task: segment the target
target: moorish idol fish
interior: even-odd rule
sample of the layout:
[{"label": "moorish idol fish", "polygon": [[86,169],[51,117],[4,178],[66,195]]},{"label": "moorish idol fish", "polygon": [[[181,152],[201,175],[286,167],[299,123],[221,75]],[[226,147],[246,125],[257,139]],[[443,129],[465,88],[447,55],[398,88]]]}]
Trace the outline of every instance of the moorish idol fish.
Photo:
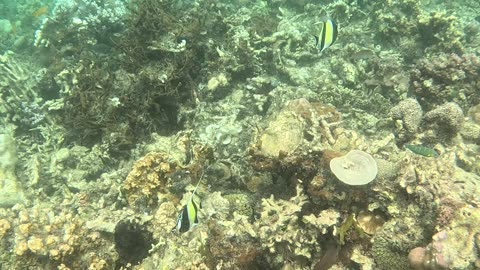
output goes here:
[{"label": "moorish idol fish", "polygon": [[187,204],[183,206],[178,216],[177,220],[176,225],[171,232],[177,232],[182,233],[186,232],[193,227],[198,224],[198,212],[199,206],[194,200],[194,196],[197,189],[203,177],[201,177],[194,190],[187,202]]},{"label": "moorish idol fish", "polygon": [[338,33],[337,25],[336,25],[335,21],[328,16],[324,13],[320,22],[318,23],[320,27],[319,28],[318,35],[314,35],[315,39],[315,47],[319,49],[321,53],[322,52],[326,49],[330,47],[336,41]]}]

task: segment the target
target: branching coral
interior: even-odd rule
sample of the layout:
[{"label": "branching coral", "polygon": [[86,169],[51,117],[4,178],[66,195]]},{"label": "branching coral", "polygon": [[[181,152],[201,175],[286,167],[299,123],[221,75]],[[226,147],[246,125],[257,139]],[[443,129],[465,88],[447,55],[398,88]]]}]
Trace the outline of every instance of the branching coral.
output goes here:
[{"label": "branching coral", "polygon": [[35,73],[35,70],[27,68],[25,64],[21,62],[13,52],[7,50],[0,58],[0,113],[6,114],[5,121],[16,124],[24,130],[37,128],[42,124],[53,124],[47,113],[49,106],[35,89],[35,80],[28,73]]},{"label": "branching coral", "polygon": [[297,186],[297,194],[289,200],[276,200],[272,197],[262,200],[262,211],[259,220],[255,221],[258,228],[258,236],[260,239],[262,247],[267,249],[269,253],[279,255],[272,264],[278,263],[278,261],[284,262],[286,260],[297,260],[296,257],[305,258],[311,258],[312,254],[318,250],[316,234],[311,234],[299,229],[300,223],[300,214],[303,205],[307,202],[307,198],[304,194],[300,186]]},{"label": "branching coral", "polygon": [[71,47],[68,51],[95,45],[100,39],[100,42],[106,42],[104,34],[117,31],[123,27],[123,17],[126,13],[125,5],[121,2],[84,1],[82,0],[73,2],[71,1],[61,0],[54,3],[51,14],[42,21],[42,23],[35,33],[34,45],[38,47],[44,47],[55,46],[59,48],[69,44],[75,44],[77,47]]}]

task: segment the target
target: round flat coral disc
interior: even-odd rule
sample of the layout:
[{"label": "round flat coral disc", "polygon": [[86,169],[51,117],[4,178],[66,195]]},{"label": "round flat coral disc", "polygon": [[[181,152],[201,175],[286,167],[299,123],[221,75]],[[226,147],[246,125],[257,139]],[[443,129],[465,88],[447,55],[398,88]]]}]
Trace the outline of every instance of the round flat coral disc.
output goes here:
[{"label": "round flat coral disc", "polygon": [[364,185],[374,180],[377,174],[377,166],[376,162],[371,155],[365,152],[358,150],[352,150],[346,155],[341,157],[333,158],[330,162],[330,169],[338,179],[346,184],[351,185]]}]

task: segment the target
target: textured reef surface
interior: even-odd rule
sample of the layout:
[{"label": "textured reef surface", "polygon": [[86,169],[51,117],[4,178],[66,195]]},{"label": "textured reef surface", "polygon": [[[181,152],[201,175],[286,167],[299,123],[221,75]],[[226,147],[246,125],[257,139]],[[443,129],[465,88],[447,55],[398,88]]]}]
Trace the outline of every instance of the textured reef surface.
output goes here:
[{"label": "textured reef surface", "polygon": [[[345,0],[323,1],[291,0],[246,1],[180,0],[0,0],[0,269],[236,269],[469,270],[480,269],[480,3],[476,1],[398,0],[379,1]],[[313,36],[327,32],[326,21],[330,27],[338,27],[338,39],[320,51]]]}]

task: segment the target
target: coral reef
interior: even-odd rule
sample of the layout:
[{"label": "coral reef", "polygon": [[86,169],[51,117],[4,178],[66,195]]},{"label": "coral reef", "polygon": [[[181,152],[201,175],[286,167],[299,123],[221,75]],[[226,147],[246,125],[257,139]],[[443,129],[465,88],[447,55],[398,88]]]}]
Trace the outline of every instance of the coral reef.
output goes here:
[{"label": "coral reef", "polygon": [[431,110],[434,106],[443,104],[447,102],[455,102],[465,111],[468,107],[479,103],[478,91],[477,91],[480,61],[477,55],[473,54],[451,54],[441,53],[423,58],[417,63],[415,68],[412,72],[412,89],[424,109]]},{"label": "coral reef", "polygon": [[[480,115],[478,46],[480,39],[479,4],[472,0],[457,2],[400,0],[396,1],[270,1],[82,0],[3,1],[0,5],[0,141],[0,264],[2,269],[359,269],[433,269],[472,270],[479,267],[479,185]],[[326,14],[338,25],[338,40],[327,50],[318,52],[314,39]],[[180,212],[190,199],[198,201],[197,224],[184,233],[172,232]],[[345,153],[370,153],[361,163],[370,170],[345,175]]]},{"label": "coral reef", "polygon": [[479,232],[476,225],[480,218],[479,211],[474,207],[466,206],[459,209],[453,218],[449,228],[438,232],[432,236],[432,242],[425,247],[417,247],[411,250],[409,254],[409,263],[415,270],[444,269],[476,269],[479,258],[478,251],[477,252],[478,238],[476,236]]}]

